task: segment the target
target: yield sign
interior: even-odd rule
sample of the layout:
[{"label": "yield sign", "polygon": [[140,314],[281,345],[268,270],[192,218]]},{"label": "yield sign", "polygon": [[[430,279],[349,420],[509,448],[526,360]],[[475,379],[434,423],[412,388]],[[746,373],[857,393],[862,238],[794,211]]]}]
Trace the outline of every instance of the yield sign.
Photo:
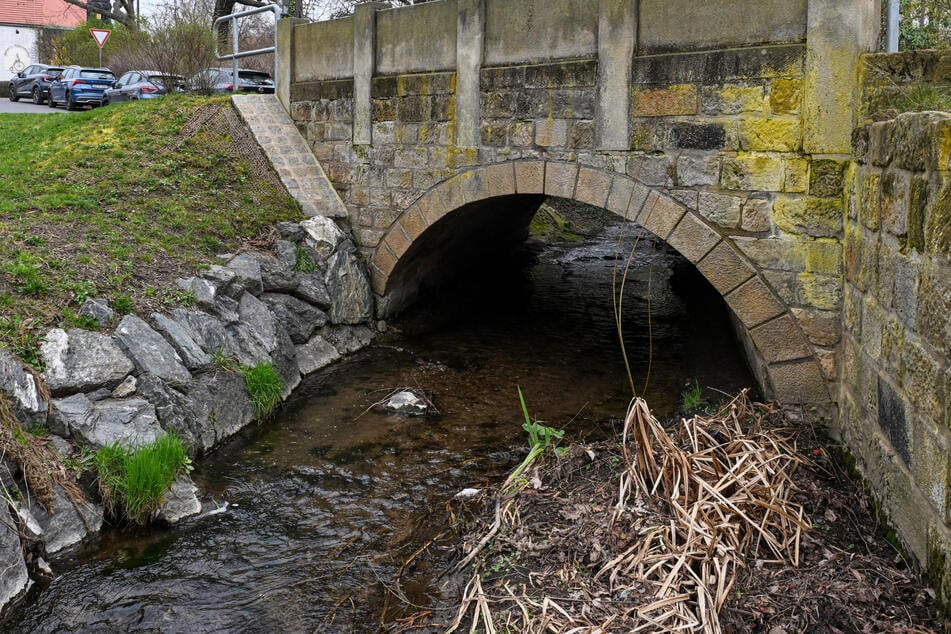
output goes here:
[{"label": "yield sign", "polygon": [[109,37],[112,31],[108,29],[102,29],[90,28],[89,30],[93,37],[96,41],[100,49],[102,49],[106,41]]}]

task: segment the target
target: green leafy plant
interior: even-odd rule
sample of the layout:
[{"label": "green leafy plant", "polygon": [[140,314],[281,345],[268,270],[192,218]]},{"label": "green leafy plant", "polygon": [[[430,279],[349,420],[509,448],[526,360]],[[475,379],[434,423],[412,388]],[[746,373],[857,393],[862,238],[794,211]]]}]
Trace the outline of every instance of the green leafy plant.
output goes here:
[{"label": "green leafy plant", "polygon": [[127,294],[116,294],[113,298],[111,304],[117,314],[129,314],[134,312],[134,304],[132,298]]},{"label": "green leafy plant", "polygon": [[522,427],[529,435],[529,453],[522,462],[509,476],[502,487],[508,494],[521,489],[525,487],[525,480],[520,475],[541,455],[550,448],[558,457],[563,453],[555,444],[564,437],[564,430],[554,428],[544,425],[542,421],[531,419],[524,398],[519,386],[517,390],[524,421]]},{"label": "green leafy plant", "polygon": [[257,418],[263,419],[270,415],[280,401],[283,388],[283,382],[275,367],[270,363],[260,363],[254,366],[242,366],[241,371],[245,379],[246,387],[251,399]]},{"label": "green leafy plant", "polygon": [[702,393],[702,389],[698,382],[694,381],[693,384],[681,393],[683,409],[686,411],[692,411],[697,409],[701,405],[703,396]]},{"label": "green leafy plant", "polygon": [[296,255],[295,270],[299,272],[312,272],[316,270],[317,266],[315,259],[303,248],[297,245],[296,250]]},{"label": "green leafy plant", "polygon": [[190,472],[193,467],[179,438],[175,434],[167,433],[160,436],[153,442],[134,449],[117,442],[104,447],[95,454],[94,461],[104,502],[115,514],[120,515],[133,523],[144,525],[152,519],[171,483],[180,475]]}]

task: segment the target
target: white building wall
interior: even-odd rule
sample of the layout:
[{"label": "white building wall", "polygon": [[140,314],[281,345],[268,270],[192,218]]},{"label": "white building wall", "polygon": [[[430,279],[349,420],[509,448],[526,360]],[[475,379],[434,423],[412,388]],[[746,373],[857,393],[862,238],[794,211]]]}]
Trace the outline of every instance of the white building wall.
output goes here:
[{"label": "white building wall", "polygon": [[28,65],[42,61],[37,58],[37,43],[38,29],[32,27],[0,24],[0,65],[0,80],[5,80],[15,74]]}]

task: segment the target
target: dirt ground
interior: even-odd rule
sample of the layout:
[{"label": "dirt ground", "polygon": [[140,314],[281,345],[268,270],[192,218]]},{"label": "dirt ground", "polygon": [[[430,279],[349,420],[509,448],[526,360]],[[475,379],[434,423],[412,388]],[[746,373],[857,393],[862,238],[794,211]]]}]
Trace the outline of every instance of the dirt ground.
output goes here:
[{"label": "dirt ground", "polygon": [[[706,529],[672,530],[678,520],[661,498],[629,496],[625,513],[617,512],[633,451],[618,441],[571,446],[561,458],[549,452],[526,472],[522,488],[453,503],[452,513],[463,543],[455,579],[444,582],[444,599],[454,591],[446,587],[455,581],[460,599],[453,606],[417,614],[390,625],[389,631],[568,632],[670,632],[678,622],[683,631],[722,632],[910,633],[951,631],[926,580],[887,537],[888,528],[874,516],[874,506],[860,485],[847,474],[838,456],[841,449],[811,427],[794,424],[764,406],[757,406],[766,444],[778,451],[764,454],[768,464],[780,459],[789,467],[788,506],[793,522],[754,519],[762,526],[783,524],[787,539],[771,551],[762,545],[764,534],[736,540],[737,548],[728,552],[721,537],[706,541],[711,563],[699,563],[699,559],[671,559],[640,547],[657,534],[654,527],[668,525],[672,528],[657,544],[672,550],[684,550],[684,535],[703,534]],[[718,612],[713,599],[704,605],[704,598],[719,594],[698,589],[701,579],[717,587],[724,599]],[[672,611],[681,607],[701,619],[699,623]],[[662,423],[669,431],[682,423],[678,416]],[[636,580],[638,569],[654,579]],[[680,578],[683,589],[665,587]]]}]

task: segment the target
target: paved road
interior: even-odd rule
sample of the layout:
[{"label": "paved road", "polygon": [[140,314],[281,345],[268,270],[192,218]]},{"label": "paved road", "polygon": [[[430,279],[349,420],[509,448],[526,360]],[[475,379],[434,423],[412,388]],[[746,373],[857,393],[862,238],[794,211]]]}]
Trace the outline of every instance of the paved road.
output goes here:
[{"label": "paved road", "polygon": [[61,106],[55,109],[50,109],[45,103],[41,106],[33,104],[31,100],[27,99],[22,99],[17,102],[12,102],[6,98],[0,98],[0,113],[35,113],[46,114],[56,112],[66,112],[65,107]]}]

